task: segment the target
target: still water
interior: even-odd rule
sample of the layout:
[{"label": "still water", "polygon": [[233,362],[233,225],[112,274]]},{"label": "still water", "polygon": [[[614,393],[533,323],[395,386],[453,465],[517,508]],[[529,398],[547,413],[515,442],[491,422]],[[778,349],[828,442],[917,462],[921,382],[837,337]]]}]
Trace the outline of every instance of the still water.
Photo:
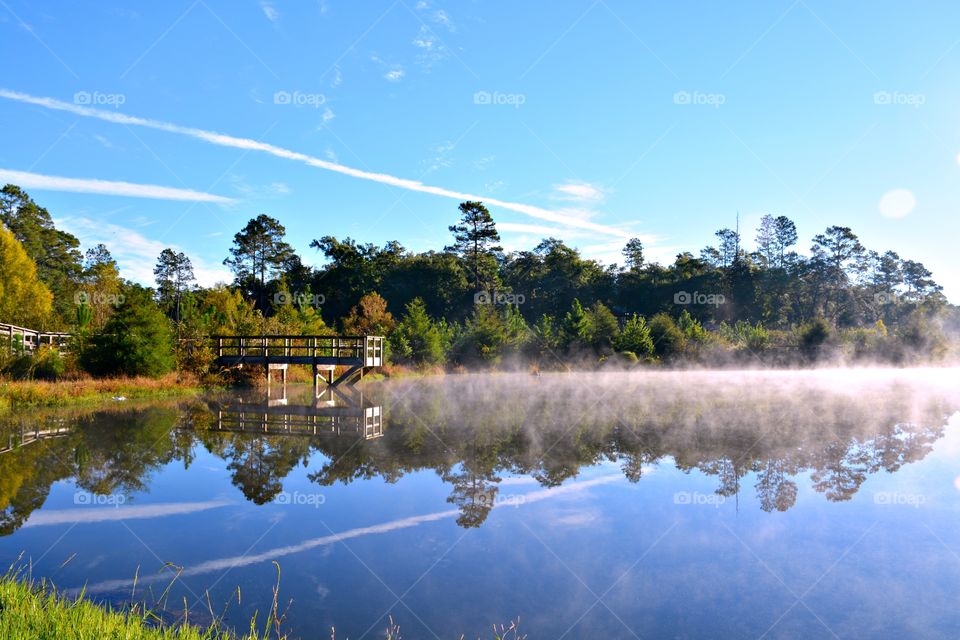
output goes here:
[{"label": "still water", "polygon": [[474,375],[372,384],[314,397],[312,388],[291,386],[260,393],[221,392],[204,398],[8,416],[0,424],[0,562],[21,563],[68,592],[117,605],[162,599],[172,618],[188,607],[193,622],[210,622],[212,611],[239,628],[269,608],[278,574],[281,609],[289,605],[283,628],[297,638],[330,638],[382,638],[390,615],[406,638],[491,638],[490,625],[517,620],[530,638],[960,638],[960,378],[956,369],[790,372]]}]

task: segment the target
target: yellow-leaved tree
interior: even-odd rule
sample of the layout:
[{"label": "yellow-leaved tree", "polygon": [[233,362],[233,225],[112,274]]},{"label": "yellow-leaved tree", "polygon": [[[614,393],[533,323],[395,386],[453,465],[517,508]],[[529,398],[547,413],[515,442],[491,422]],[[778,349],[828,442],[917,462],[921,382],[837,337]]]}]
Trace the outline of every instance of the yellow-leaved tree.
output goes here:
[{"label": "yellow-leaved tree", "polygon": [[36,266],[10,231],[0,226],[0,322],[35,329],[44,328],[51,316],[53,295],[49,290],[37,277]]}]

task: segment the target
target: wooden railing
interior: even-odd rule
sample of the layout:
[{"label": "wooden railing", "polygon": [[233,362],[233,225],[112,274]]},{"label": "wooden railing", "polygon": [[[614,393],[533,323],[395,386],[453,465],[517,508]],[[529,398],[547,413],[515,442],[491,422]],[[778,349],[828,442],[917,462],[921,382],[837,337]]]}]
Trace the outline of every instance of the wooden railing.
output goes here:
[{"label": "wooden railing", "polygon": [[284,335],[238,336],[219,336],[211,336],[212,346],[218,358],[231,360],[245,358],[271,359],[277,361],[324,360],[359,361],[365,366],[382,366],[383,360],[384,338],[379,336],[306,336]]},{"label": "wooden railing", "polygon": [[5,344],[9,349],[26,353],[31,353],[41,346],[48,345],[55,347],[62,353],[66,350],[67,343],[70,337],[70,333],[60,332],[43,332],[8,324],[0,323],[0,344]]}]

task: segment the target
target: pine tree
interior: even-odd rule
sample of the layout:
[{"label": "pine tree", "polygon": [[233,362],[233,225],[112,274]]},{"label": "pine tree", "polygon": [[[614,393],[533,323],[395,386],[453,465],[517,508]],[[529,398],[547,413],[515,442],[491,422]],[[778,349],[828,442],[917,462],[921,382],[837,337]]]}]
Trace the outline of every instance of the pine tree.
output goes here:
[{"label": "pine tree", "polygon": [[453,251],[460,255],[472,273],[476,290],[480,290],[482,286],[494,285],[497,269],[495,255],[503,249],[495,243],[501,241],[494,220],[485,206],[480,202],[467,201],[460,204],[459,209],[462,215],[460,224],[449,227],[449,231],[454,234],[454,244],[445,248],[449,251]]}]

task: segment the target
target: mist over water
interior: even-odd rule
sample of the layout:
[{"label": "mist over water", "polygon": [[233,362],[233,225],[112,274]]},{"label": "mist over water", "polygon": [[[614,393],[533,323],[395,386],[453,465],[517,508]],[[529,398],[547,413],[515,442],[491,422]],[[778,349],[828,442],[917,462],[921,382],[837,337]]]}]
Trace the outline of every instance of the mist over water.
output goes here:
[{"label": "mist over water", "polygon": [[[226,602],[238,585],[245,596],[227,621],[242,627],[254,610],[268,605],[276,560],[283,569],[282,595],[293,599],[288,630],[301,637],[324,636],[332,625],[345,637],[376,637],[389,612],[402,621],[407,637],[468,637],[519,615],[530,637],[621,637],[629,628],[660,637],[824,637],[955,637],[959,624],[951,549],[960,549],[956,520],[960,505],[960,378],[956,369],[865,369],[470,374],[375,382],[315,397],[311,388],[296,385],[257,392],[219,392],[202,398],[7,416],[0,460],[0,562],[31,557],[35,575],[52,577],[68,592],[122,605],[130,600],[136,576],[141,594],[163,590],[172,574],[159,569],[167,561],[183,569],[171,592],[171,602],[210,590],[213,602]],[[922,584],[929,602],[919,613],[909,604]],[[207,604],[196,601],[191,616],[203,623]]]}]

